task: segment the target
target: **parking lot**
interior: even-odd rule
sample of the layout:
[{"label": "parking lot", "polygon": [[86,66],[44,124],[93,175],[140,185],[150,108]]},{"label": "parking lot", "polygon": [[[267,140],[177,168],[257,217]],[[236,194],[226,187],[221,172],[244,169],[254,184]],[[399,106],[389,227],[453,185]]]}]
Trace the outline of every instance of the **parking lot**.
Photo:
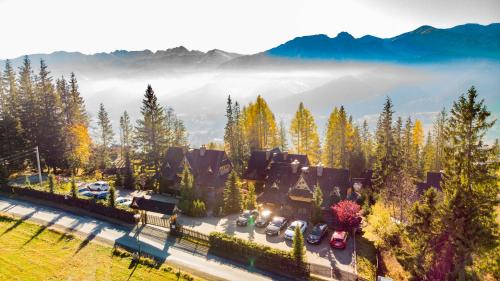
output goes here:
[{"label": "parking lot", "polygon": [[[291,249],[292,242],[284,239],[284,231],[278,236],[267,236],[265,233],[265,228],[258,228],[253,225],[241,226],[237,226],[236,221],[239,215],[235,214],[221,218],[210,217],[202,218],[195,218],[179,215],[179,222],[184,225],[202,233],[208,234],[213,231],[217,231],[236,236],[244,239],[248,239],[257,243],[264,244],[269,246],[287,251]],[[312,264],[322,265],[323,266],[337,268],[346,272],[352,273],[354,269],[353,262],[353,240],[351,236],[348,239],[346,248],[341,250],[337,249],[332,249],[328,243],[332,235],[332,230],[328,234],[322,241],[320,245],[311,245],[305,242],[307,251],[307,261]],[[304,236],[308,234],[312,227],[310,224]]]}]

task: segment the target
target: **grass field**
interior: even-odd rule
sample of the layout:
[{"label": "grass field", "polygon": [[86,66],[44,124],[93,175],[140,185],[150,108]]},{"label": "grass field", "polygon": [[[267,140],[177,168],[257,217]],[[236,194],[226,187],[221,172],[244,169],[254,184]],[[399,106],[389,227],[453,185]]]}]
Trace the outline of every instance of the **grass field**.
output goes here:
[{"label": "grass field", "polygon": [[192,280],[191,276],[183,273],[177,274],[178,269],[172,269],[166,265],[156,268],[142,264],[133,263],[131,257],[114,255],[112,248],[93,243],[88,243],[73,236],[46,229],[45,227],[5,217],[0,215],[0,280],[4,281],[17,280],[21,281],[58,280],[104,280]]}]

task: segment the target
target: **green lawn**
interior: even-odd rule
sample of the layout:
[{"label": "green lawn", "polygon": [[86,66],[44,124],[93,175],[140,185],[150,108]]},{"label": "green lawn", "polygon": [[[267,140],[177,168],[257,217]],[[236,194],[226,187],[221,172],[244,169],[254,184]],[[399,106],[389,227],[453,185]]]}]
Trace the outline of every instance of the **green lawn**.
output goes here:
[{"label": "green lawn", "polygon": [[38,280],[162,280],[192,280],[192,276],[182,273],[178,277],[176,273],[179,269],[172,269],[166,265],[156,268],[141,264],[135,264],[128,255],[121,256],[113,255],[113,248],[93,243],[87,243],[72,236],[47,229],[41,226],[5,217],[0,215],[0,280],[4,281],[17,280],[21,281]]},{"label": "green lawn", "polygon": [[356,258],[358,275],[368,280],[376,280],[376,250],[372,242],[360,235],[356,235],[356,247],[357,253]]}]

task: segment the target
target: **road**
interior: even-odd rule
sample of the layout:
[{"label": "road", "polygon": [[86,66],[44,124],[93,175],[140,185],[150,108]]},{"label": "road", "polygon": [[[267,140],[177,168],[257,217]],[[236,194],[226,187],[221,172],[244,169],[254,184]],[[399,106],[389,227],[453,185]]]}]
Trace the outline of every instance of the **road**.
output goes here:
[{"label": "road", "polygon": [[143,229],[131,228],[72,213],[59,209],[35,204],[31,202],[9,198],[0,195],[0,213],[7,213],[22,219],[44,225],[62,231],[71,232],[83,237],[87,242],[96,241],[113,246],[118,245],[138,251],[139,245],[141,251],[161,259],[170,264],[200,277],[210,280],[283,280],[283,278],[266,274],[256,270],[249,271],[228,261],[199,250],[178,245],[165,235],[153,235],[151,231],[143,231]]}]

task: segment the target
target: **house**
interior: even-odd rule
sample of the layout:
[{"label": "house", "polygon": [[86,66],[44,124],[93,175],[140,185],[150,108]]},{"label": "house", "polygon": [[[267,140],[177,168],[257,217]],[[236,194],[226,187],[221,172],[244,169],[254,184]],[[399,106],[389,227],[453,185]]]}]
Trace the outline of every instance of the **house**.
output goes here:
[{"label": "house", "polygon": [[184,165],[187,164],[190,171],[193,175],[195,180],[195,192],[201,197],[205,199],[208,203],[222,197],[225,182],[232,169],[232,164],[224,151],[208,149],[204,146],[197,149],[189,149],[182,147],[173,147],[168,150],[162,165],[161,171],[163,190],[173,193],[179,193],[178,185],[180,182]]},{"label": "house", "polygon": [[285,164],[289,165],[296,160],[304,165],[309,165],[309,160],[307,155],[299,154],[292,154],[285,151],[281,152],[279,148],[275,148],[270,150],[256,150],[252,151],[248,163],[247,168],[244,172],[242,178],[247,181],[255,183],[257,191],[261,191],[260,188],[265,181],[269,174],[272,165],[278,163]]},{"label": "house", "polygon": [[366,169],[368,170],[363,171],[360,177],[351,179],[352,185],[354,190],[358,191],[363,188],[371,188],[372,186],[372,182],[373,170]]},{"label": "house", "polygon": [[351,185],[349,171],[345,169],[326,168],[321,165],[315,166],[309,166],[307,161],[305,165],[294,159],[291,163],[282,162],[271,163],[264,184],[263,191],[258,198],[258,202],[273,210],[276,213],[291,217],[309,219],[312,213],[313,201],[313,196],[315,188],[321,188],[323,195],[323,199],[322,210],[328,210],[331,205],[339,200],[347,198],[350,192]]},{"label": "house", "polygon": [[444,178],[442,172],[427,172],[426,181],[424,182],[417,182],[416,187],[416,192],[418,197],[422,196],[428,189],[432,187],[436,189],[438,192],[442,192],[442,188],[441,185]]}]

